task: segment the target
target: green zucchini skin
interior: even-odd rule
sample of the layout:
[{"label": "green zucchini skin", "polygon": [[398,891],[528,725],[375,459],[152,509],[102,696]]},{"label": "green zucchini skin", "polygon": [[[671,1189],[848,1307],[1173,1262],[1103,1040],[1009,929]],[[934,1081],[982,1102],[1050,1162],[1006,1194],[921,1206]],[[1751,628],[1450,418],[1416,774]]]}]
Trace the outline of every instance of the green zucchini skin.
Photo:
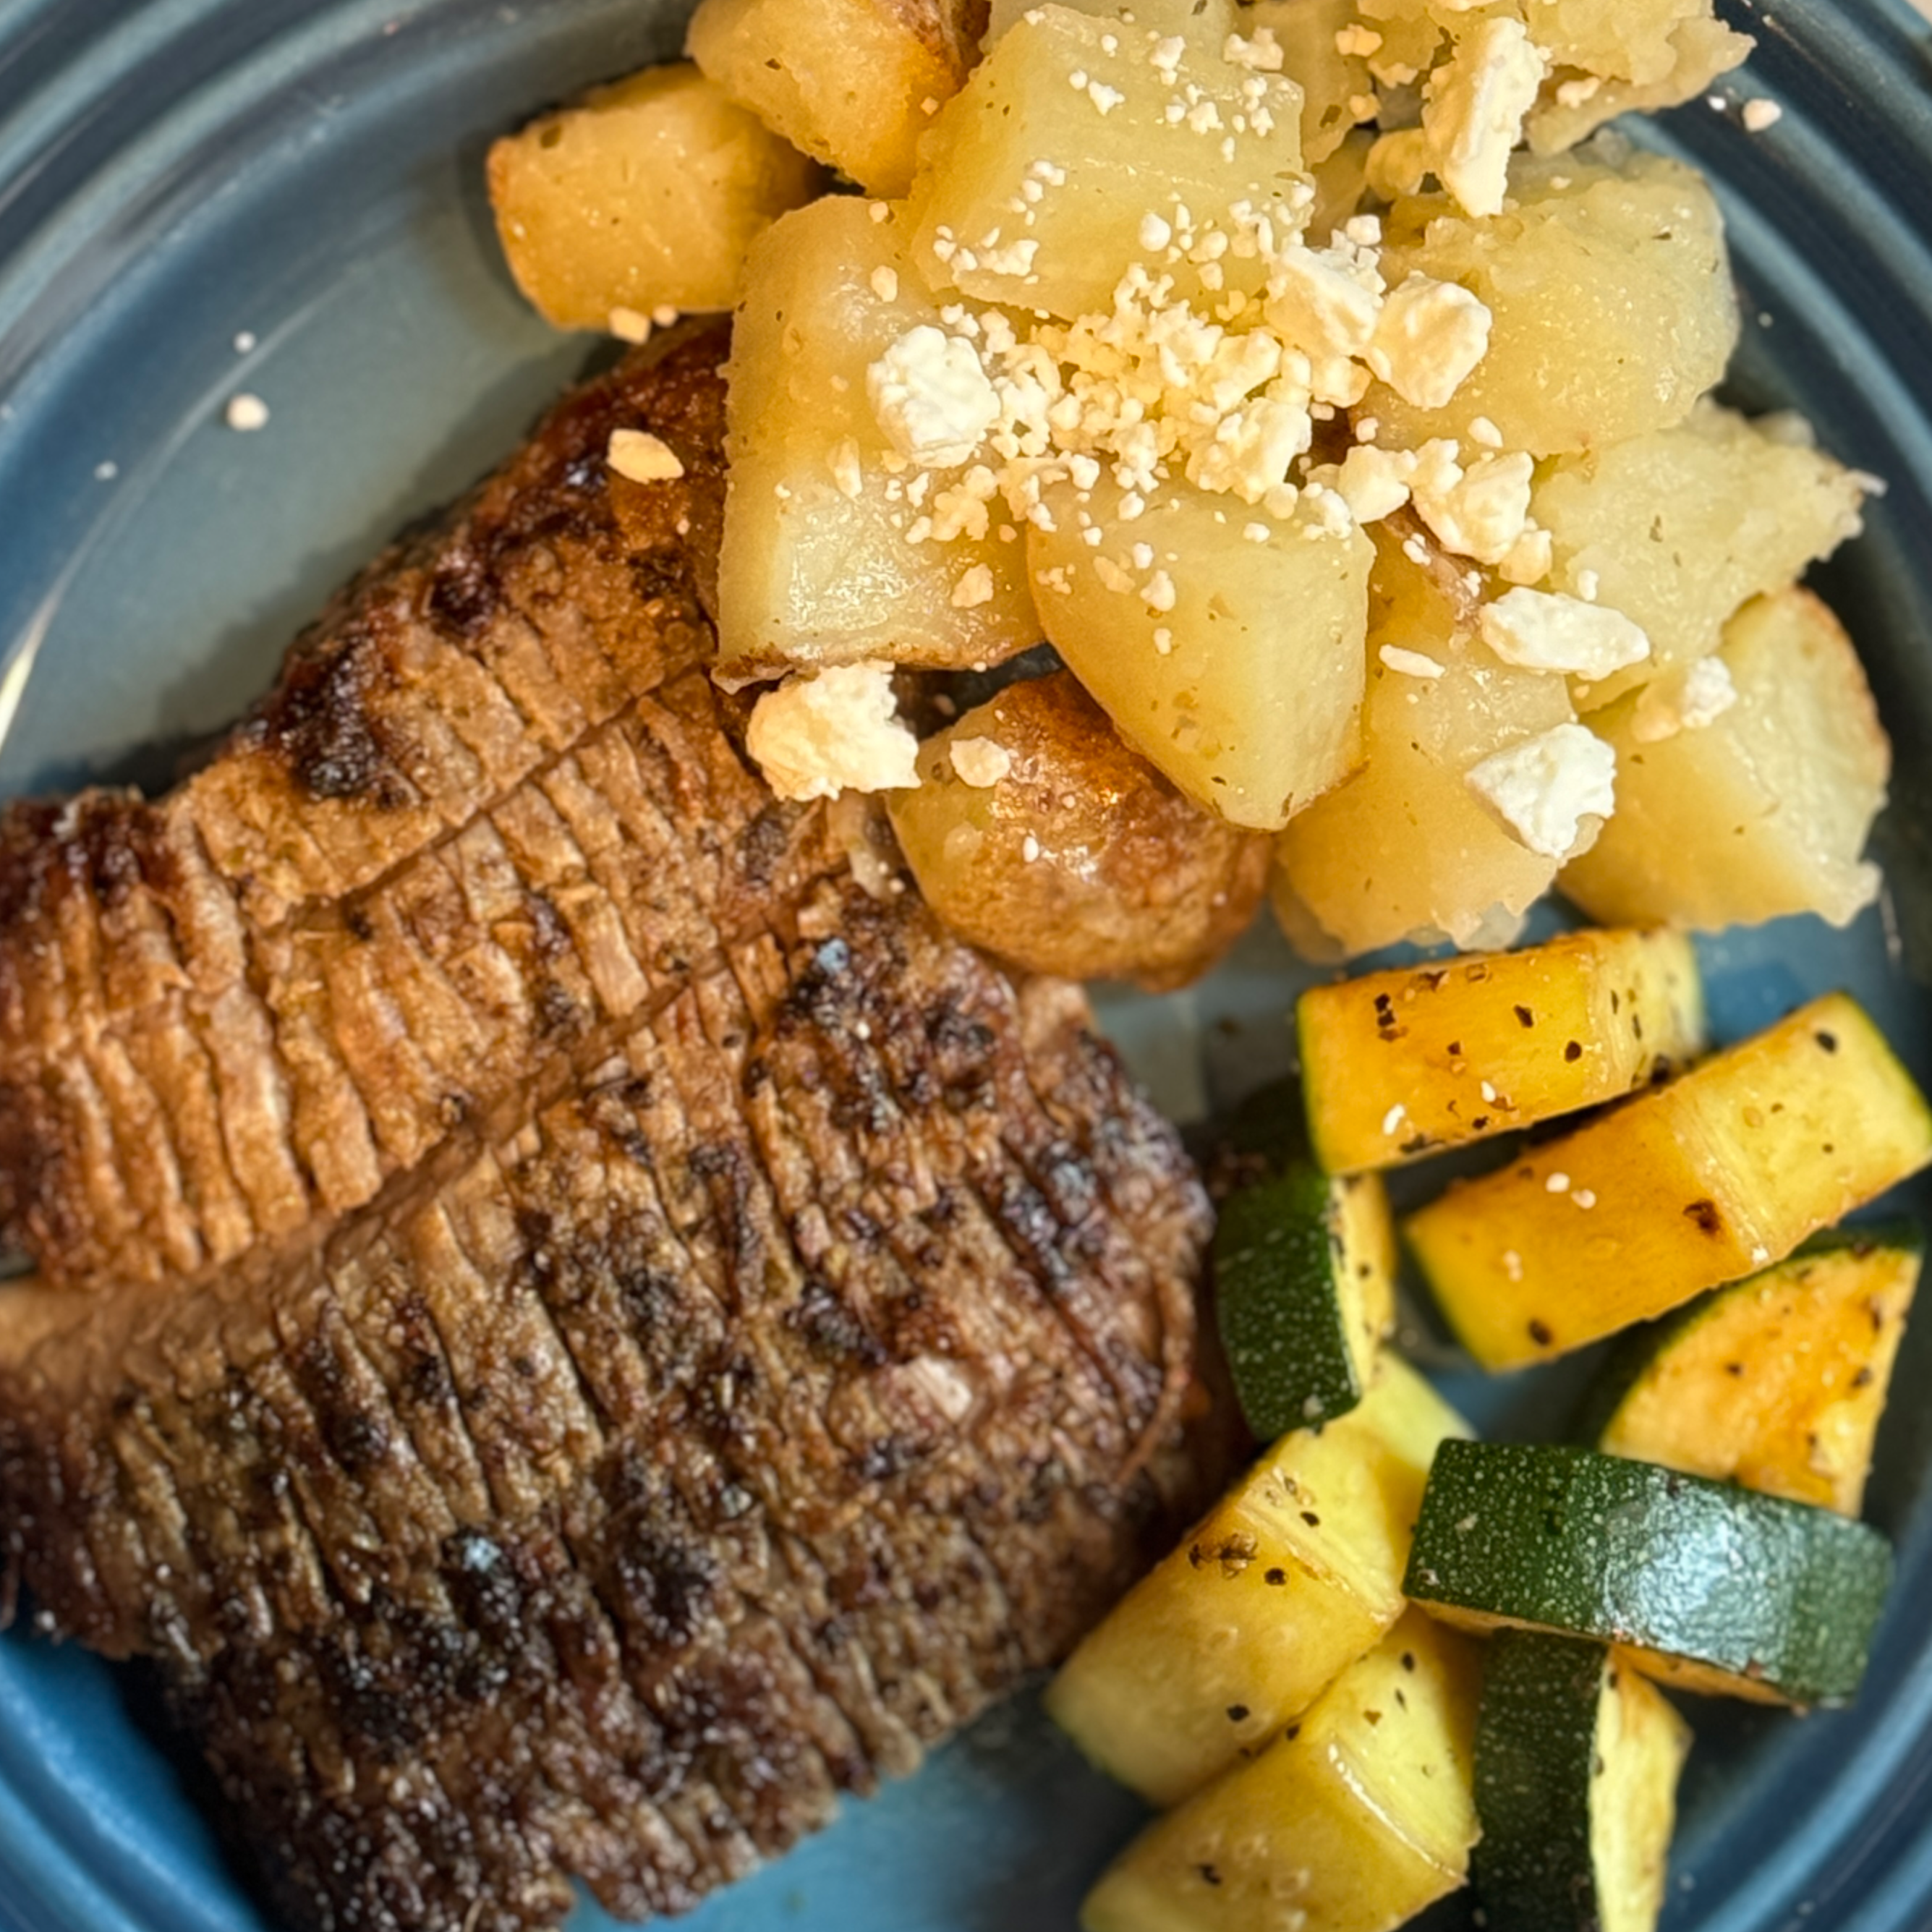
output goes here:
[{"label": "green zucchini skin", "polygon": [[1492,1932],[1595,1932],[1604,1924],[1591,1838],[1598,1714],[1609,1654],[1600,1642],[1513,1629],[1497,1633],[1486,1647],[1475,1753],[1475,1792],[1482,1835],[1472,1855],[1472,1876]]},{"label": "green zucchini skin", "polygon": [[1406,1594],[1464,1622],[1516,1624],[1623,1645],[1704,1666],[1729,1678],[1739,1691],[1802,1705],[1844,1703],[1857,1690],[1893,1571],[1890,1545],[1876,1531],[1825,1510],[1574,1447],[1446,1442],[1438,1452],[1424,1498],[1404,1585]]},{"label": "green zucchini skin", "polygon": [[[1668,1316],[1635,1326],[1618,1337],[1581,1398],[1567,1431],[1570,1441],[1592,1447],[1600,1442],[1624,1402],[1658,1360],[1726,1298],[1748,1287],[1760,1277],[1756,1276],[1712,1290]],[[1829,1229],[1810,1238],[1795,1251],[1791,1261],[1868,1246],[1923,1254],[1927,1241],[1924,1228],[1907,1217]]]},{"label": "green zucchini skin", "polygon": [[1333,1227],[1332,1182],[1311,1166],[1297,1164],[1282,1178],[1232,1196],[1222,1208],[1214,1246],[1216,1311],[1222,1341],[1244,1416],[1256,1437],[1263,1442],[1334,1418],[1354,1408],[1364,1393],[1348,1337],[1346,1311],[1334,1277],[1342,1264]]}]

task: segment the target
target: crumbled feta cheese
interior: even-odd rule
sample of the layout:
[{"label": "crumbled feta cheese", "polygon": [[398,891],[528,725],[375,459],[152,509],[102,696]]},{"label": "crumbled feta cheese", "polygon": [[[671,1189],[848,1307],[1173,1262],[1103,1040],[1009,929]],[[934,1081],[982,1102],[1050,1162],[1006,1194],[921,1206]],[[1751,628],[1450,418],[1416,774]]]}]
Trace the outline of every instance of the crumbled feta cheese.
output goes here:
[{"label": "crumbled feta cheese", "polygon": [[1335,36],[1336,52],[1345,57],[1370,58],[1380,51],[1384,42],[1382,34],[1360,22],[1352,23],[1337,32]]},{"label": "crumbled feta cheese", "polygon": [[1024,862],[1029,864],[1036,862],[1041,855],[1042,848],[1039,841],[1034,835],[1028,832],[1023,838],[1022,846],[1022,856]]},{"label": "crumbled feta cheese", "polygon": [[1492,420],[1486,416],[1479,415],[1472,419],[1468,425],[1470,440],[1480,447],[1492,450],[1499,450],[1504,447],[1504,440],[1502,432]]},{"label": "crumbled feta cheese", "polygon": [[1640,692],[1631,720],[1631,735],[1640,743],[1659,743],[1684,731],[1706,729],[1735,706],[1739,696],[1728,668],[1720,658],[1712,657],[1701,660],[1683,672],[1654,681]]},{"label": "crumbled feta cheese", "polygon": [[684,465],[673,450],[655,434],[633,429],[618,428],[610,432],[606,459],[611,470],[635,483],[647,484],[678,480],[686,474]]},{"label": "crumbled feta cheese", "polygon": [[1258,27],[1252,36],[1244,39],[1240,34],[1229,34],[1223,44],[1222,57],[1229,64],[1264,73],[1280,73],[1282,69],[1285,56],[1272,28],[1264,26]]},{"label": "crumbled feta cheese", "polygon": [[1706,728],[1736,704],[1738,694],[1728,666],[1718,657],[1709,657],[1694,664],[1684,674],[1680,708],[1685,729],[1694,730]]},{"label": "crumbled feta cheese", "polygon": [[1582,106],[1597,95],[1603,85],[1600,76],[1590,74],[1564,81],[1556,88],[1556,98],[1560,106],[1573,109]]},{"label": "crumbled feta cheese", "polygon": [[904,331],[867,370],[868,392],[877,421],[896,448],[916,462],[934,467],[953,467],[967,462],[1001,414],[1001,403],[973,342],[927,323]]},{"label": "crumbled feta cheese", "polygon": [[997,594],[990,567],[982,563],[972,566],[962,574],[953,590],[950,600],[952,608],[962,610],[975,609],[991,602]]},{"label": "crumbled feta cheese", "polygon": [[1562,595],[1517,587],[1483,608],[1478,620],[1482,638],[1497,657],[1516,667],[1599,680],[1645,660],[1651,656],[1651,641],[1644,630],[1618,610]]},{"label": "crumbled feta cheese", "polygon": [[1347,503],[1355,520],[1363,524],[1378,521],[1395,513],[1410,500],[1410,482],[1418,462],[1413,452],[1384,450],[1360,442],[1349,450],[1336,471],[1333,485]]},{"label": "crumbled feta cheese", "polygon": [[1379,660],[1386,668],[1402,675],[1425,680],[1433,680],[1444,675],[1444,668],[1440,662],[1422,653],[1393,645],[1384,645],[1378,650]]},{"label": "crumbled feta cheese", "polygon": [[898,294],[898,279],[896,272],[888,265],[881,264],[874,268],[870,278],[870,285],[874,294],[884,303],[896,302]]},{"label": "crumbled feta cheese", "polygon": [[812,676],[793,678],[758,698],[747,728],[746,746],[775,793],[782,798],[802,801],[833,796],[846,790],[867,792],[916,787],[917,740],[897,716],[890,664],[869,663],[826,669]]},{"label": "crumbled feta cheese", "polygon": [[1423,112],[1423,128],[1434,158],[1434,170],[1446,188],[1470,214],[1482,218],[1501,213],[1506,194],[1509,157],[1522,138],[1523,124],[1548,74],[1549,61],[1520,20],[1494,16],[1479,22],[1458,44],[1451,58],[1434,71]]},{"label": "crumbled feta cheese", "polygon": [[1784,110],[1778,103],[1766,98],[1754,98],[1744,102],[1742,112],[1742,122],[1747,131],[1754,134],[1766,131],[1782,120]]},{"label": "crumbled feta cheese", "polygon": [[230,398],[224,416],[230,429],[243,433],[251,433],[265,428],[271,417],[268,406],[259,396],[244,392]]},{"label": "crumbled feta cheese", "polygon": [[1573,856],[1584,832],[1586,818],[1607,819],[1614,810],[1615,754],[1611,747],[1580,724],[1565,723],[1515,744],[1478,762],[1466,773],[1466,783],[1528,850],[1560,862]]},{"label": "crumbled feta cheese", "polygon": [[1526,452],[1482,457],[1465,470],[1457,460],[1457,445],[1439,440],[1423,446],[1411,483],[1412,495],[1418,512],[1445,550],[1486,563],[1498,563],[1509,553],[1526,527],[1533,476],[1533,461]]},{"label": "crumbled feta cheese", "polygon": [[1383,307],[1379,275],[1370,266],[1366,273],[1353,255],[1294,245],[1282,251],[1273,264],[1265,313],[1269,323],[1287,343],[1316,358],[1359,357],[1366,351],[1377,332]]},{"label": "crumbled feta cheese", "polygon": [[1554,539],[1550,532],[1529,524],[1497,566],[1499,575],[1512,585],[1532,586],[1544,582],[1550,576],[1554,562]]},{"label": "crumbled feta cheese", "polygon": [[618,339],[634,345],[647,342],[654,328],[650,316],[634,309],[620,305],[610,309],[608,320],[608,333]]},{"label": "crumbled feta cheese", "polygon": [[1478,297],[1459,284],[1438,281],[1417,272],[1386,297],[1365,358],[1373,372],[1414,407],[1432,410],[1445,406],[1486,353],[1493,321],[1492,313]]},{"label": "crumbled feta cheese", "polygon": [[680,311],[675,304],[664,303],[656,305],[651,312],[651,319],[656,327],[661,329],[668,329],[675,326],[680,318]]},{"label": "crumbled feta cheese", "polygon": [[1010,752],[995,740],[982,736],[953,740],[948,749],[953,770],[963,783],[976,788],[991,788],[1010,776],[1013,762]]}]

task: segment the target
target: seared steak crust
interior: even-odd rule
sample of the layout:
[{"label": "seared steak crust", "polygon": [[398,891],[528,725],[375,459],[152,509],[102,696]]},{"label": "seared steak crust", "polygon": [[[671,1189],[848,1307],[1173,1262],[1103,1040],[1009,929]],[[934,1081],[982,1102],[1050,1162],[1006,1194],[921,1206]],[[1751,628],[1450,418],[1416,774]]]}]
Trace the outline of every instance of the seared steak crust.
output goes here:
[{"label": "seared steak crust", "polygon": [[[692,881],[651,877],[649,868],[708,822],[717,841],[742,838],[767,801],[743,785],[714,797],[660,716],[638,713],[637,700],[708,654],[701,578],[722,511],[721,332],[636,356],[561,404],[523,452],[436,530],[392,550],[340,596],[292,650],[280,683],[202,772],[157,802],[112,793],[13,807],[0,821],[0,1217],[51,1280],[149,1280],[196,1270],[360,1204],[463,1119],[482,1114],[557,1048],[656,996],[715,940],[652,919],[656,902],[688,905]],[[641,487],[610,473],[605,450],[615,427],[648,427],[680,454],[682,479]]]},{"label": "seared steak crust", "polygon": [[0,1299],[0,1490],[10,1584],[26,1586],[47,1624],[114,1654],[156,1657],[292,1921],[301,1925],[506,1932],[561,1918],[572,1872],[622,1915],[676,1910],[784,1846],[1070,1644],[1199,1498],[1216,1458],[1183,1433],[1205,1203],[1175,1140],[1126,1085],[1072,988],[1012,984],[910,908],[827,879],[797,897],[788,927],[736,940],[638,1025],[577,1091],[478,1155],[436,1159],[291,1270],[241,1271],[191,1293],[17,1292]]}]

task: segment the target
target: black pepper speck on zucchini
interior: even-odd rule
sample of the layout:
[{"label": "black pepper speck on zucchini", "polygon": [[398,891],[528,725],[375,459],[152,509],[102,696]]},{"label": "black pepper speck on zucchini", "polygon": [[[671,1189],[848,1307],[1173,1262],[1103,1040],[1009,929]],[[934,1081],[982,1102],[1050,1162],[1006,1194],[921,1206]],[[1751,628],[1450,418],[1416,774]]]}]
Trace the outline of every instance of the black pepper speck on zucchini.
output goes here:
[{"label": "black pepper speck on zucchini", "polygon": [[1631,1456],[1858,1516],[1895,1357],[1923,1263],[1924,1232],[1907,1222],[1816,1236],[1787,1261],[1709,1294],[1671,1317],[1627,1336],[1598,1378],[1574,1432],[1610,1454]]}]

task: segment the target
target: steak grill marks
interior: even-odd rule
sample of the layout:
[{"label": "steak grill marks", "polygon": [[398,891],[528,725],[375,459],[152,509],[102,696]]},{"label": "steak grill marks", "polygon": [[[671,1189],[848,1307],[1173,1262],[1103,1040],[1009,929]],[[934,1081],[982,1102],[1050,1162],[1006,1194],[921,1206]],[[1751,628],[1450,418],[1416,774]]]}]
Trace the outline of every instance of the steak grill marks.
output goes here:
[{"label": "steak grill marks", "polygon": [[622,1914],[676,1910],[824,1821],[839,1791],[864,1790],[1070,1644],[1142,1564],[1212,1472],[1177,1430],[1174,1398],[1187,1385],[1204,1204],[1168,1132],[1129,1092],[1063,988],[1014,989],[914,909],[888,909],[826,882],[799,910],[796,938],[753,938],[679,992],[584,1088],[464,1168],[358,1220],[290,1276],[227,1294],[18,1294],[0,1341],[0,1504],[10,1526],[10,1570],[56,1624],[114,1654],[158,1656],[182,1718],[201,1738],[289,1913],[314,1926],[505,1928],[552,1924],[568,1909],[567,1870]]},{"label": "steak grill marks", "polygon": [[[49,1284],[0,1293],[0,1500],[6,1614],[25,1592],[43,1629],[159,1666],[174,1713],[219,1775],[241,1842],[294,1927],[500,1932],[554,1925],[577,1876],[622,1914],[678,1910],[776,1852],[1072,1644],[1216,1480],[1225,1450],[1190,1410],[1204,1201],[1172,1134],[1131,1091],[1072,987],[1009,982],[908,903],[877,904],[856,887],[826,811],[777,805],[740,758],[728,707],[705,679],[704,602],[722,506],[720,334],[631,361],[566,402],[448,528],[392,552],[298,643],[278,688],[201,774],[154,805],[116,795],[13,810],[0,824],[0,1208]],[[637,487],[607,470],[615,426],[649,427],[684,460],[681,483]]]},{"label": "steak grill marks", "polygon": [[[552,412],[530,446],[458,512],[449,529],[394,551],[341,596],[293,650],[280,685],[200,773],[153,805],[122,794],[14,808],[0,823],[0,1214],[50,1280],[157,1280],[221,1263],[370,1199],[386,1179],[607,1022],[627,1019],[718,946],[710,916],[736,916],[785,833],[758,820],[770,802],[730,756],[694,678],[657,707],[639,701],[707,653],[700,578],[722,504],[721,336],[715,331],[592,383]],[[640,487],[608,472],[611,428],[640,424],[681,453],[684,480]]]}]

